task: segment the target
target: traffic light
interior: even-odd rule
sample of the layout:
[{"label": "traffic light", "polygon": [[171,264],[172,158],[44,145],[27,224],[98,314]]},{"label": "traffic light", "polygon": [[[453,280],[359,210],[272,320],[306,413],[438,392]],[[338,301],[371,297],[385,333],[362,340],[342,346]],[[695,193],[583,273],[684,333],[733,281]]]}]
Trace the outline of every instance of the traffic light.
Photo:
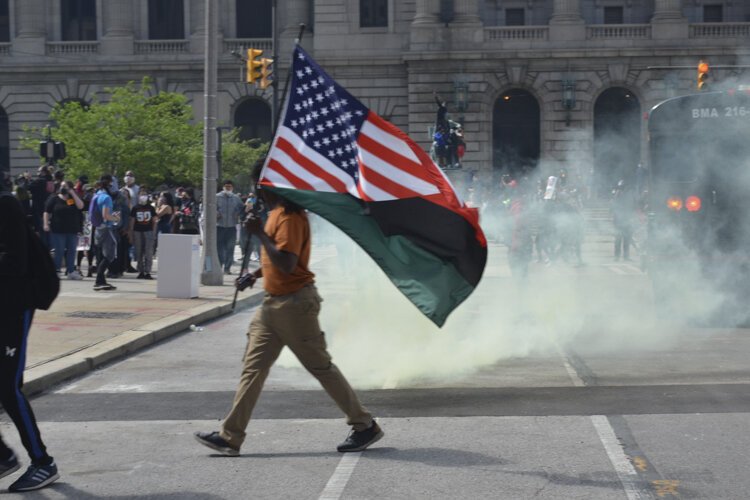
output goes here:
[{"label": "traffic light", "polygon": [[263,65],[261,58],[263,51],[258,49],[249,48],[247,49],[246,70],[246,79],[247,83],[252,83],[261,78],[261,68]]},{"label": "traffic light", "polygon": [[702,91],[708,90],[708,79],[710,78],[709,73],[709,65],[707,61],[701,60],[698,65],[697,72],[697,90]]},{"label": "traffic light", "polygon": [[271,76],[273,72],[271,66],[275,60],[267,58],[261,58],[261,64],[262,64],[260,73],[261,77],[260,85],[261,89],[265,89],[273,83],[273,80],[271,80]]}]

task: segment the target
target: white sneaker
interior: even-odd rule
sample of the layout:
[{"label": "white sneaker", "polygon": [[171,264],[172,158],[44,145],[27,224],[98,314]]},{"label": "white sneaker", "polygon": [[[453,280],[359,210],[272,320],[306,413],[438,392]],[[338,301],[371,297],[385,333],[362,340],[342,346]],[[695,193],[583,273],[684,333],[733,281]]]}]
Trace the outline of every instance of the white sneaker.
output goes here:
[{"label": "white sneaker", "polygon": [[83,278],[80,273],[76,270],[75,270],[68,274],[67,278],[70,280],[82,280]]}]

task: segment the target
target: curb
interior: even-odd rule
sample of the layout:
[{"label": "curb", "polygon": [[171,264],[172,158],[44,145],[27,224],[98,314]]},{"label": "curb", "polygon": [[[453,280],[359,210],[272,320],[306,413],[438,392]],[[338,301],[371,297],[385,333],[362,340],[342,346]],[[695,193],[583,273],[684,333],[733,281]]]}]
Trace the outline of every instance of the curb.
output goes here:
[{"label": "curb", "polygon": [[[191,324],[204,322],[232,313],[231,300],[223,300],[218,303],[205,304],[177,313],[147,324],[137,329],[126,331],[114,337],[97,343],[68,355],[34,367],[25,371],[23,391],[28,396],[40,393],[60,383],[87,373],[113,360],[124,357],[186,330]],[[259,305],[265,295],[261,289],[245,297],[237,299],[235,311]]]}]

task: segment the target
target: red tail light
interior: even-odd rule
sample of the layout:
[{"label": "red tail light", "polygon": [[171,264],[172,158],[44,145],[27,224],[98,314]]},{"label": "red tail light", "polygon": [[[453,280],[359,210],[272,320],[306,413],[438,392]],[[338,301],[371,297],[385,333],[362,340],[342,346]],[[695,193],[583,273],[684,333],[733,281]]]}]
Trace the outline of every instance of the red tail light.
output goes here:
[{"label": "red tail light", "polygon": [[685,205],[686,209],[690,212],[698,212],[701,208],[701,199],[697,196],[688,196],[685,201]]},{"label": "red tail light", "polygon": [[675,211],[679,211],[682,209],[683,205],[682,199],[678,197],[670,197],[667,201],[667,205],[669,209]]}]

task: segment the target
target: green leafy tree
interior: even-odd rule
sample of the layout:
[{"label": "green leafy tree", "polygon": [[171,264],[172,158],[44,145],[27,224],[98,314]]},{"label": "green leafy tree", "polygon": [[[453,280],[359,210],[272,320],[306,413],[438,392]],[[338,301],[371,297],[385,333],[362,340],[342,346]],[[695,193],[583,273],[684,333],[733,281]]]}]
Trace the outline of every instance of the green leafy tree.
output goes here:
[{"label": "green leafy tree", "polygon": [[[203,135],[202,124],[193,122],[193,113],[185,95],[166,91],[150,96],[151,87],[150,80],[146,78],[138,85],[132,82],[123,87],[105,89],[108,99],[96,99],[88,106],[83,106],[75,100],[56,106],[49,117],[55,123],[49,131],[55,140],[66,144],[66,159],[59,161],[71,178],[85,174],[93,180],[105,172],[120,177],[128,170],[133,170],[139,183],[153,188],[163,185],[201,185],[203,177]],[[235,182],[239,191],[248,192],[250,188],[250,171],[252,166],[268,149],[268,144],[261,144],[259,140],[241,141],[238,128],[222,136],[222,179],[229,178]],[[38,151],[39,140],[47,135],[47,129],[25,127],[21,142],[23,148]]]},{"label": "green leafy tree", "polygon": [[223,135],[221,156],[222,160],[221,171],[221,179],[217,182],[222,182],[227,179],[231,179],[234,183],[237,192],[246,193],[250,191],[252,186],[251,173],[253,165],[268,152],[269,143],[262,143],[258,140],[242,141],[239,137],[239,129],[233,129],[230,133]]},{"label": "green leafy tree", "polygon": [[[94,179],[104,172],[119,176],[132,169],[140,183],[154,186],[166,183],[200,184],[202,176],[202,130],[200,125],[192,122],[192,109],[183,94],[166,92],[150,95],[151,85],[147,78],[138,85],[132,82],[123,87],[105,89],[109,97],[102,103],[97,97],[87,108],[74,101],[56,106],[49,117],[55,122],[50,131],[55,140],[65,142],[67,157],[59,163],[73,176],[85,174]],[[25,135],[21,139],[22,146],[37,151],[39,138],[45,135],[41,129],[25,128]]]}]

